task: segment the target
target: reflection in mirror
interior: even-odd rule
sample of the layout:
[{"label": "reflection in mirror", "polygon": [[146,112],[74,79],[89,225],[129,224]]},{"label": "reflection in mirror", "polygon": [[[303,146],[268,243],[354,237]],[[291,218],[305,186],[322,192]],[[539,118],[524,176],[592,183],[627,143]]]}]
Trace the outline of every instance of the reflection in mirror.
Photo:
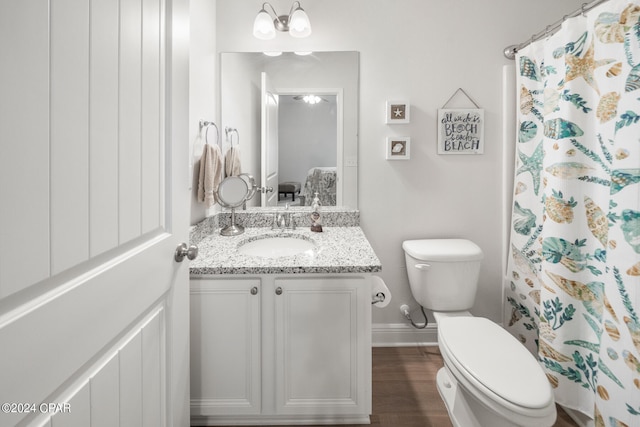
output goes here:
[{"label": "reflection in mirror", "polygon": [[247,194],[245,202],[252,199],[258,189],[258,188],[252,175],[247,173],[242,173],[238,176],[247,182],[247,186],[249,190],[248,194]]},{"label": "reflection in mirror", "polygon": [[[279,154],[278,172],[279,180],[279,192],[295,189],[300,184],[299,197],[296,204],[295,193],[289,198],[287,194],[279,194],[278,199],[296,205],[310,206],[316,191],[323,206],[335,206],[337,202],[337,159],[338,145],[343,143],[338,137],[337,104],[338,94],[280,95],[279,110],[278,148]],[[317,97],[311,99],[318,102],[311,104],[306,102],[304,97]]]},{"label": "reflection in mirror", "polygon": [[[264,157],[262,153],[269,148],[262,147],[261,90],[261,72],[267,73],[275,94],[279,100],[277,127],[278,143],[276,164],[277,180],[272,184],[275,204],[310,205],[315,190],[322,194],[323,204],[357,208],[357,138],[359,53],[355,52],[319,52],[305,57],[289,53],[276,57],[250,53],[221,53],[221,113],[223,126],[236,127],[243,136],[240,152],[243,169],[260,179],[259,185],[267,185],[262,176]],[[315,95],[321,98],[316,104],[304,102],[304,96]],[[258,197],[247,205],[254,206],[259,204]],[[278,191],[292,188],[294,193]]]}]

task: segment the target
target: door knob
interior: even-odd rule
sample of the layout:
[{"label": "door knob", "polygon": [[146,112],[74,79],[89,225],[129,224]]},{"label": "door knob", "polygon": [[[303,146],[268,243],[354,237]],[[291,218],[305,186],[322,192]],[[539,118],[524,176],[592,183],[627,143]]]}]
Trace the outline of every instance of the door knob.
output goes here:
[{"label": "door knob", "polygon": [[186,256],[190,261],[196,258],[198,254],[198,247],[194,245],[189,246],[185,243],[181,243],[176,249],[174,258],[176,262],[182,262]]}]

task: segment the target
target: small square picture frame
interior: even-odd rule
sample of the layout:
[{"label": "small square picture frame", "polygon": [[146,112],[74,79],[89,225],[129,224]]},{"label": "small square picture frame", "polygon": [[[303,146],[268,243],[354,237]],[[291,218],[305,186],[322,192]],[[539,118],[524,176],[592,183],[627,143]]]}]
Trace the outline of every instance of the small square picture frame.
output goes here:
[{"label": "small square picture frame", "polygon": [[403,124],[410,123],[410,105],[408,101],[404,100],[399,100],[395,101],[386,101],[386,111],[385,124]]},{"label": "small square picture frame", "polygon": [[411,138],[402,136],[398,137],[396,136],[386,137],[385,152],[385,156],[386,160],[410,160],[410,154]]}]

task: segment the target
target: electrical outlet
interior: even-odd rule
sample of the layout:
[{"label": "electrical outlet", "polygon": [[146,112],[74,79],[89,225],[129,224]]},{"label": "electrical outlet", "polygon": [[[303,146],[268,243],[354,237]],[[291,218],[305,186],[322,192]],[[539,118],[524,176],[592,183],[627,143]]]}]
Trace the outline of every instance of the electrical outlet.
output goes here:
[{"label": "electrical outlet", "polygon": [[346,157],[345,159],[344,166],[347,167],[357,167],[357,158],[355,157]]}]

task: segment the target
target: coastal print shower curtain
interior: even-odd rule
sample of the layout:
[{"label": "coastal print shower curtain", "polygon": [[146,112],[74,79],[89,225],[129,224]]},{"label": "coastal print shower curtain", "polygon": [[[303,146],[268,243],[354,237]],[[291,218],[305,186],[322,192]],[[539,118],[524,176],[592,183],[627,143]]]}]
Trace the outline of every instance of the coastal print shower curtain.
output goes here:
[{"label": "coastal print shower curtain", "polygon": [[521,50],[517,55],[518,127],[511,235],[505,295],[505,326],[538,357],[554,390],[556,401],[562,405],[579,411],[594,419],[596,427],[640,426],[640,7],[640,1],[609,0],[583,16],[566,20],[558,32]]}]

